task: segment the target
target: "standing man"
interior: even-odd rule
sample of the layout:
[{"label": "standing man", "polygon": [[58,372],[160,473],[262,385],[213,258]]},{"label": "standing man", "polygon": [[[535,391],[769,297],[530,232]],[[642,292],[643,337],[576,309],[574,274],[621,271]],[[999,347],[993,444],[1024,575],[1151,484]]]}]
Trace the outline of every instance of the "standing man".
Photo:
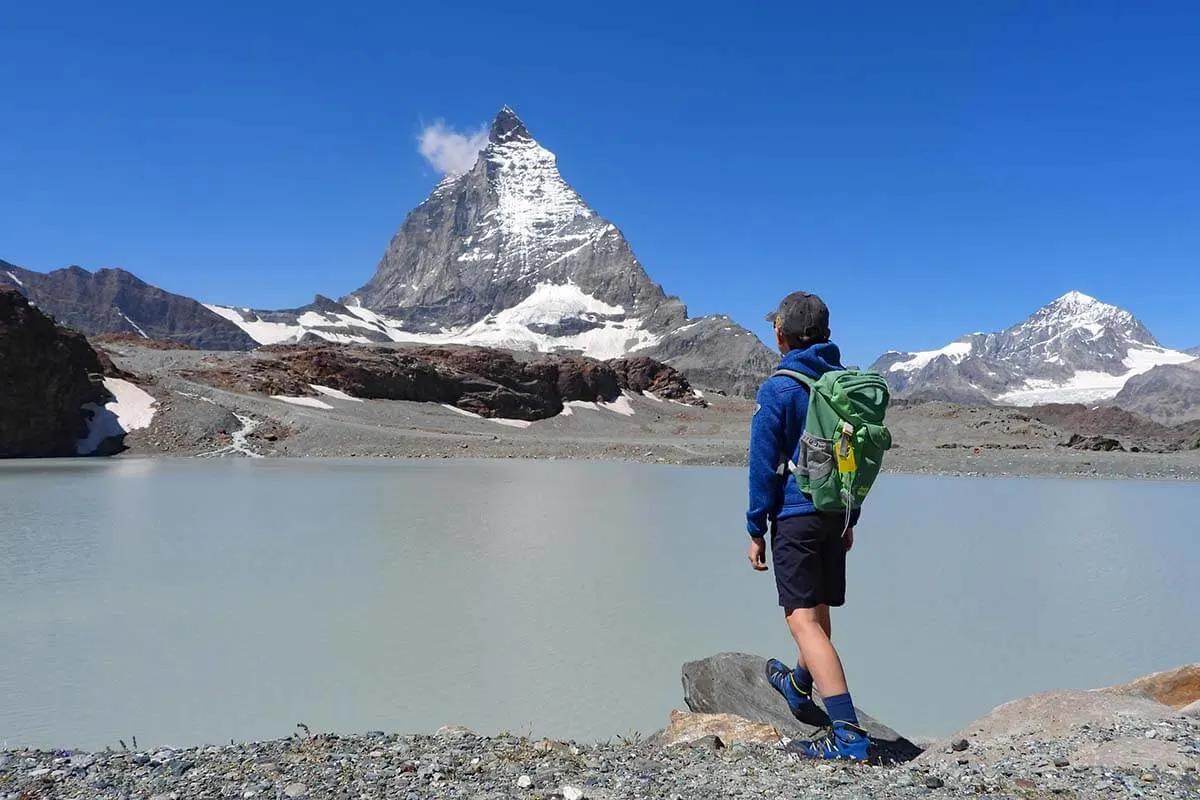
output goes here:
[{"label": "standing man", "polygon": [[[787,463],[797,461],[811,392],[805,384],[788,376],[772,376],[759,389],[751,430],[749,455],[748,558],[755,571],[768,571],[766,535],[771,534],[771,553],[780,605],[800,654],[794,669],[773,658],[767,663],[767,677],[798,719],[812,724],[825,719],[811,697],[814,684],[822,696],[831,726],[826,734],[810,741],[793,743],[794,750],[812,758],[867,760],[871,742],[859,724],[839,655],[831,642],[830,608],[845,605],[846,556],[853,544],[857,510],[847,519],[845,515],[819,512],[799,487]],[[842,369],[839,347],[830,341],[829,310],[819,296],[796,291],[785,297],[767,319],[773,323],[782,361],[778,368],[798,372],[815,380],[828,371]]]}]

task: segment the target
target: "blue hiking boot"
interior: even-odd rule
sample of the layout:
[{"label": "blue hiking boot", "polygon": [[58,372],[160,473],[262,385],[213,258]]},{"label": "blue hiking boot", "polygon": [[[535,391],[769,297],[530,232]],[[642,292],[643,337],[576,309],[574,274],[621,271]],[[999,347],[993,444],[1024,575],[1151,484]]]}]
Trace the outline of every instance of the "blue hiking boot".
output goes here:
[{"label": "blue hiking boot", "polygon": [[787,746],[788,750],[809,758],[828,760],[868,761],[871,756],[871,743],[865,730],[858,726],[844,721],[832,722],[831,728],[821,736],[807,741],[793,741]]},{"label": "blue hiking boot", "polygon": [[770,659],[766,665],[766,677],[771,684],[786,700],[793,716],[803,724],[815,727],[827,727],[830,723],[829,718],[811,698],[811,689],[806,690],[796,684],[791,669],[776,659]]}]

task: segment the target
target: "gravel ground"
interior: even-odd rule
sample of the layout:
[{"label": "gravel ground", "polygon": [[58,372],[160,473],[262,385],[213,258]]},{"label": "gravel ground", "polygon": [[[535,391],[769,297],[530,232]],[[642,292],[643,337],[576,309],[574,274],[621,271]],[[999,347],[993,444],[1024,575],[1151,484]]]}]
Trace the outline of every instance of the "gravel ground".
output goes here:
[{"label": "gravel ground", "polygon": [[779,747],[744,745],[714,749],[713,744],[662,750],[650,742],[583,745],[515,737],[480,738],[461,728],[445,728],[436,735],[411,737],[370,733],[360,736],[298,735],[275,741],[204,748],[126,750],[87,754],[64,751],[0,751],[0,798],[11,800],[41,798],[372,798],[723,798],[737,796],[761,798],[890,798],[988,795],[998,797],[1099,797],[1196,798],[1200,792],[1200,780],[1185,756],[1176,766],[1114,768],[1072,764],[1068,756],[1084,743],[1120,735],[1171,737],[1193,761],[1200,742],[1200,724],[1183,718],[1142,730],[1115,721],[1110,730],[1094,727],[1076,732],[1075,738],[1026,743],[1001,760],[977,763],[967,741],[941,746],[952,757],[939,763],[890,766],[820,763],[802,760]]}]

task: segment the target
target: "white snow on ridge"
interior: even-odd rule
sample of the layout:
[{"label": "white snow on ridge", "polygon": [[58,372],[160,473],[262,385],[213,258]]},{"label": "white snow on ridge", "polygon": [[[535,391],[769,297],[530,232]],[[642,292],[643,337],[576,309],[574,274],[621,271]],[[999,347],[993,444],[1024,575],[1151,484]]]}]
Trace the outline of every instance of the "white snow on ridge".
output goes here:
[{"label": "white snow on ridge", "polygon": [[582,199],[562,178],[557,168],[555,155],[531,139],[515,139],[507,142],[489,145],[486,151],[489,160],[496,168],[497,209],[491,213],[503,232],[519,239],[527,240],[550,233],[581,217],[586,218],[595,216]]},{"label": "white snow on ridge", "polygon": [[76,452],[81,455],[92,454],[104,439],[149,427],[155,414],[156,399],[135,384],[120,378],[104,378],[104,386],[114,398],[102,407],[93,403],[85,404],[84,408],[93,412],[87,437],[78,440]]},{"label": "white snow on ridge", "polygon": [[972,348],[972,342],[956,342],[936,350],[910,353],[911,358],[905,361],[894,363],[888,371],[912,372],[923,368],[943,355],[949,357],[952,362],[959,363],[971,354]]},{"label": "white snow on ridge", "polygon": [[320,385],[310,384],[311,388],[316,391],[327,396],[337,399],[356,402],[364,402],[363,399],[354,397],[340,390],[330,387]]},{"label": "white snow on ridge", "polygon": [[271,398],[293,405],[324,410],[332,410],[333,406],[317,398],[305,397],[298,397],[278,395],[271,395]]},{"label": "white snow on ridge", "polygon": [[25,286],[21,280],[12,272],[8,271],[6,273],[10,279],[16,283],[16,285],[23,287]]},{"label": "white snow on ridge", "polygon": [[1110,399],[1118,394],[1129,379],[1161,365],[1188,363],[1199,360],[1194,356],[1163,348],[1130,348],[1124,363],[1128,371],[1119,375],[1090,371],[1077,371],[1068,381],[1061,383],[1045,380],[1028,380],[1022,388],[997,396],[995,402],[1018,406],[1029,406],[1050,403],[1087,403]]},{"label": "white snow on ridge", "polygon": [[118,307],[115,308],[127,322],[134,328],[136,332],[144,338],[150,338],[140,326],[139,326],[127,315]]},{"label": "white snow on ridge", "polygon": [[[403,330],[398,322],[359,306],[348,306],[349,314],[305,312],[292,324],[263,321],[251,312],[211,304],[205,307],[237,325],[259,344],[296,343],[308,333],[339,343],[368,343],[370,339],[353,331],[368,329],[382,334],[392,341],[437,345],[458,344],[537,352],[576,351],[600,360],[618,357],[656,344],[660,337],[643,329],[641,320],[627,319],[624,307],[607,304],[573,284],[540,283],[528,297],[513,307],[491,315],[468,326],[436,333],[417,333]],[[597,327],[573,335],[553,336],[532,330],[531,325],[555,325],[577,317],[597,323]],[[342,328],[346,334],[319,329],[315,326]]]}]

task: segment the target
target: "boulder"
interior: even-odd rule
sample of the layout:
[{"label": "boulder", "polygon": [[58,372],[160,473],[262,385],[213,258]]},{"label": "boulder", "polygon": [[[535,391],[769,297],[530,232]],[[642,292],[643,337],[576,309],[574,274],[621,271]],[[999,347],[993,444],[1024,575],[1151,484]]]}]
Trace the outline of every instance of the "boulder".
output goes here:
[{"label": "boulder", "polygon": [[1179,710],[1183,716],[1195,719],[1200,719],[1200,699],[1185,706]]},{"label": "boulder", "polygon": [[82,334],[58,325],[16,290],[0,287],[0,400],[0,457],[43,457],[76,455],[77,441],[88,435],[88,414],[83,407],[91,402],[102,406],[110,398],[102,382],[104,365]]},{"label": "boulder", "polygon": [[965,755],[977,764],[992,764],[1010,757],[1014,750],[1037,749],[1046,741],[1059,740],[1070,748],[1070,764],[1120,769],[1196,762],[1196,757],[1186,755],[1179,742],[1146,737],[1144,732],[1160,722],[1179,719],[1179,712],[1146,697],[1101,690],[1082,691],[1073,690],[1041,693],[1004,704],[924,752],[917,760],[923,764],[952,766],[965,754],[954,748],[953,743],[965,740],[968,745]]},{"label": "boulder", "polygon": [[[682,676],[685,701],[690,711],[711,714],[731,714],[753,722],[768,723],[789,738],[805,738],[816,734],[820,730],[795,720],[784,700],[767,681],[765,673],[766,659],[757,656],[739,653],[722,653],[683,665]],[[886,761],[908,761],[918,756],[921,751],[914,743],[871,717],[860,709],[856,709],[860,723],[873,741],[880,757]]]},{"label": "boulder", "polygon": [[672,367],[650,358],[641,356],[613,359],[607,362],[615,373],[620,387],[637,393],[650,393],[659,398],[699,406],[707,405],[706,401],[699,397],[685,377]]},{"label": "boulder", "polygon": [[732,714],[714,714],[689,712],[676,709],[672,711],[670,725],[657,734],[656,743],[663,747],[690,746],[700,744],[706,744],[717,747],[727,747],[741,743],[779,745],[783,738],[779,731],[771,724],[760,722],[752,722]]},{"label": "boulder", "polygon": [[1194,663],[1169,670],[1150,674],[1126,684],[1106,689],[1110,693],[1134,695],[1148,698],[1178,710],[1183,708],[1200,700],[1200,663]]}]

